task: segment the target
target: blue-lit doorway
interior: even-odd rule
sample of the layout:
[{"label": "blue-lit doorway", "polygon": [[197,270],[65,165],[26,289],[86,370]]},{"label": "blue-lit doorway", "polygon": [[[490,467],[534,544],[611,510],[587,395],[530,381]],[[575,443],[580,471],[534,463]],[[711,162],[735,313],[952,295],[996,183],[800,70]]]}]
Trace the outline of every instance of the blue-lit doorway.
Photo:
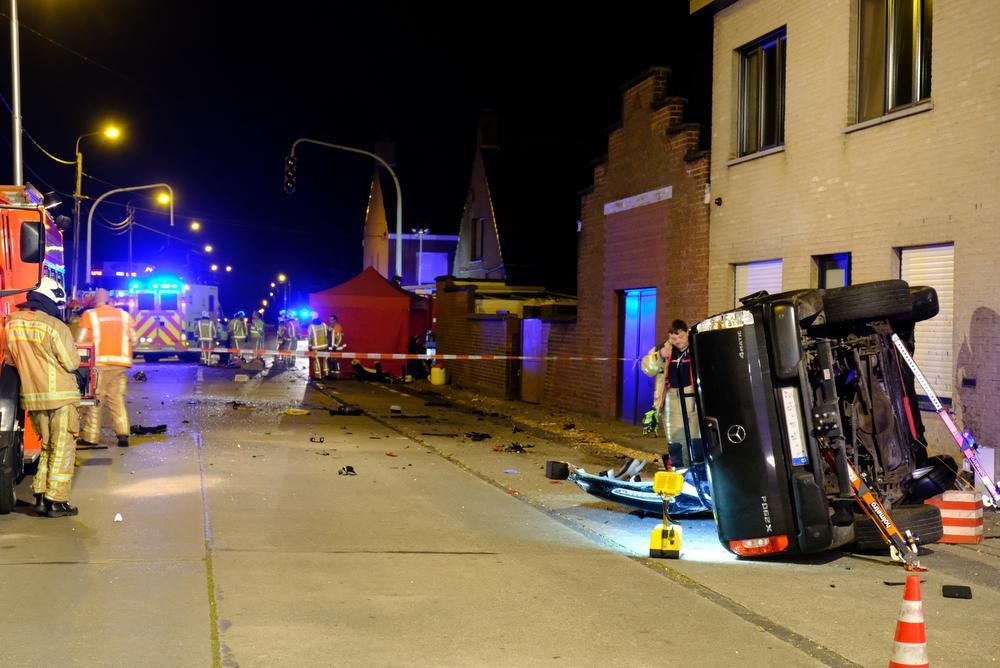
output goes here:
[{"label": "blue-lit doorway", "polygon": [[621,294],[621,342],[619,348],[619,355],[621,359],[619,413],[620,419],[624,422],[632,424],[641,424],[644,415],[652,406],[654,387],[654,380],[646,376],[641,369],[641,359],[653,346],[657,345],[655,328],[656,316],[656,288],[624,290]]}]

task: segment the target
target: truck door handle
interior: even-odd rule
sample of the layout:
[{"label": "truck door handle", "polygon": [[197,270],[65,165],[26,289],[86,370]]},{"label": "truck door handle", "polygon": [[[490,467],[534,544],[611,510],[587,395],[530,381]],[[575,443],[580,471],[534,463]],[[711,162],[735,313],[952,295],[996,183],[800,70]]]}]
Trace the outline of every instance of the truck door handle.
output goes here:
[{"label": "truck door handle", "polygon": [[708,428],[708,436],[709,444],[708,455],[710,459],[715,457],[721,454],[722,448],[721,430],[717,419],[710,416],[703,417],[705,423]]}]

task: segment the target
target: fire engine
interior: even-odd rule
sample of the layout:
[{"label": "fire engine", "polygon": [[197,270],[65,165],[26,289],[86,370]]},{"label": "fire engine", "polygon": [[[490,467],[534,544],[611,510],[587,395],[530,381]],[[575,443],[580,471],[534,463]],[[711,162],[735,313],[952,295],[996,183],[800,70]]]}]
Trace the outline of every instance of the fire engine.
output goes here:
[{"label": "fire engine", "polygon": [[187,324],[189,318],[193,319],[198,314],[189,314],[189,285],[177,276],[165,275],[151,275],[139,280],[130,280],[127,304],[136,324],[137,343],[134,349],[134,354],[143,356],[146,361],[155,361],[163,357],[177,354],[184,358],[197,357],[197,353],[188,353]]},{"label": "fire engine", "polygon": [[[43,275],[48,275],[64,286],[65,263],[62,232],[45,208],[42,195],[30,185],[22,186],[0,186],[0,514],[10,513],[16,505],[15,487],[25,472],[25,462],[37,458],[41,444],[20,406],[20,379],[14,367],[3,365],[3,322],[16,305],[24,300],[24,293],[37,287]],[[68,218],[60,217],[60,223],[68,222]]]}]

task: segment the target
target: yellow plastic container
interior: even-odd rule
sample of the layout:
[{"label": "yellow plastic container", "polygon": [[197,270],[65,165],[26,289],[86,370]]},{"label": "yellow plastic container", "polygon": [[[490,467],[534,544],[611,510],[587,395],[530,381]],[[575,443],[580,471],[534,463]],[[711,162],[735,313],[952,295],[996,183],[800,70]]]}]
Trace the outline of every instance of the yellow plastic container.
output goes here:
[{"label": "yellow plastic container", "polygon": [[431,368],[430,381],[432,385],[446,385],[448,381],[446,368],[435,366]]}]

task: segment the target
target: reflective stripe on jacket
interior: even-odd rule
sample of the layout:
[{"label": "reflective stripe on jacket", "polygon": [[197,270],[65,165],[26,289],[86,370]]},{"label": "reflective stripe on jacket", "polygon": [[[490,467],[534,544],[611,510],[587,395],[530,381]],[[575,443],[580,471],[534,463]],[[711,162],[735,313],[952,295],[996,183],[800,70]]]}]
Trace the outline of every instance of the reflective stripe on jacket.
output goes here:
[{"label": "reflective stripe on jacket", "polygon": [[76,377],[72,372],[79,367],[80,359],[69,328],[61,321],[40,311],[16,311],[8,317],[6,327],[6,356],[18,370],[21,381],[21,397],[25,410],[48,410],[80,402],[80,397]]},{"label": "reflective stripe on jacket", "polygon": [[95,347],[95,360],[98,365],[122,366],[127,367],[132,366],[132,345],[136,335],[134,322],[129,313],[109,305],[103,305],[87,311],[82,315],[78,340],[83,343],[93,343]]},{"label": "reflective stripe on jacket", "polygon": [[326,324],[311,324],[308,329],[308,344],[310,349],[326,349],[328,345],[328,330]]}]

